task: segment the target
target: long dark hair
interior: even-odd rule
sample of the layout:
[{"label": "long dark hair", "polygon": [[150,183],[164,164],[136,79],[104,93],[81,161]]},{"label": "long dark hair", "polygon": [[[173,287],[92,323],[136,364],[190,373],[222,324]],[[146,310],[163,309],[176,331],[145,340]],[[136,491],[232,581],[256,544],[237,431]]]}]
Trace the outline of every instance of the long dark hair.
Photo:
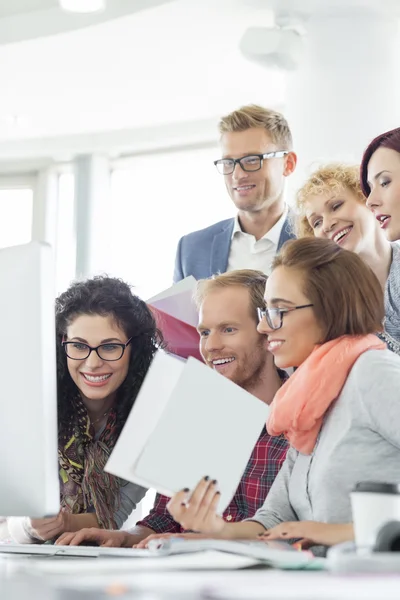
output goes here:
[{"label": "long dark hair", "polygon": [[156,350],[164,345],[161,332],[157,329],[154,317],[144,301],[132,293],[129,285],[120,279],[104,276],[98,276],[91,279],[72,283],[70,287],[56,299],[56,328],[58,408],[59,435],[64,430],[74,412],[74,398],[78,397],[79,391],[68,371],[66,355],[61,342],[73,320],[80,315],[90,315],[111,316],[126,335],[128,339],[132,337],[129,370],[126,378],[118,390],[116,406],[117,414],[117,424],[122,427],[135,400]]}]

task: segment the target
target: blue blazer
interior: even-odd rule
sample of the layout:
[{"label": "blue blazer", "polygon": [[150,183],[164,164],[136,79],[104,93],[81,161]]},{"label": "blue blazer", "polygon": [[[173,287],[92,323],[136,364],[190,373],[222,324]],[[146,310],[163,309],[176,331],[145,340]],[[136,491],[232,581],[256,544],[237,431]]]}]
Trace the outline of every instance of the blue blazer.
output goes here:
[{"label": "blue blazer", "polygon": [[[194,276],[196,280],[210,277],[214,274],[226,272],[227,267],[232,234],[235,219],[231,218],[212,225],[202,230],[196,231],[182,237],[179,242],[176,255],[174,273],[174,283],[179,281],[190,275]],[[278,251],[286,241],[295,237],[287,217],[284,223],[278,244]]]}]

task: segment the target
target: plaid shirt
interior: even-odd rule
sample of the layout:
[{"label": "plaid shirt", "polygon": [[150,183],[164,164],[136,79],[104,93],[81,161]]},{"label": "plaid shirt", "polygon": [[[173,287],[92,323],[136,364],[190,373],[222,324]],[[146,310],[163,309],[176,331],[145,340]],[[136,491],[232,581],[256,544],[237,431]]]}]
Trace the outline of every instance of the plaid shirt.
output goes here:
[{"label": "plaid shirt", "polygon": [[[236,492],[231,502],[223,514],[225,521],[232,522],[240,521],[253,516],[262,505],[285,459],[288,447],[288,443],[283,436],[273,437],[269,435],[264,427],[256,444]],[[181,533],[183,530],[179,524],[175,522],[165,507],[170,499],[157,493],[154,505],[148,516],[136,524],[150,528],[156,533]]]}]

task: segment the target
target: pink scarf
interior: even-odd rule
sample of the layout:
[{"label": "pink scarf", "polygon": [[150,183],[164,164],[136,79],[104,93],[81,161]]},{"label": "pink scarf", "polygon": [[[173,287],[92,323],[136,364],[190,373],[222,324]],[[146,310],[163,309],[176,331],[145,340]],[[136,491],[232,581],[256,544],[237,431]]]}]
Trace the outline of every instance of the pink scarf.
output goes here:
[{"label": "pink scarf", "polygon": [[379,340],[376,335],[370,334],[365,336],[344,336],[316,347],[307,359],[303,363],[277,392],[271,405],[271,410],[267,425],[267,430],[270,435],[277,436],[283,433],[293,447],[303,454],[312,454],[325,414],[329,407],[338,397],[354,364],[361,354],[370,349],[386,349],[386,344]]}]

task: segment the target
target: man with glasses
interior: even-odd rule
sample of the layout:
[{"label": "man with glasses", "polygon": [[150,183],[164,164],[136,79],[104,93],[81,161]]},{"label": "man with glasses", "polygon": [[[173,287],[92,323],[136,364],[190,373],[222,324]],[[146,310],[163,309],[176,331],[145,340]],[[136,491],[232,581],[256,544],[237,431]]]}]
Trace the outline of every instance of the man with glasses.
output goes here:
[{"label": "man with glasses", "polygon": [[284,242],[293,237],[288,219],[288,212],[284,200],[285,179],[295,170],[297,158],[292,149],[292,136],[286,120],[280,113],[255,105],[249,105],[241,108],[222,118],[219,124],[222,157],[213,163],[224,178],[227,190],[237,209],[237,216],[184,236],[179,242],[175,262],[174,283],[192,274],[197,279],[210,277],[214,274],[244,268],[255,269],[269,274],[272,260]]}]

